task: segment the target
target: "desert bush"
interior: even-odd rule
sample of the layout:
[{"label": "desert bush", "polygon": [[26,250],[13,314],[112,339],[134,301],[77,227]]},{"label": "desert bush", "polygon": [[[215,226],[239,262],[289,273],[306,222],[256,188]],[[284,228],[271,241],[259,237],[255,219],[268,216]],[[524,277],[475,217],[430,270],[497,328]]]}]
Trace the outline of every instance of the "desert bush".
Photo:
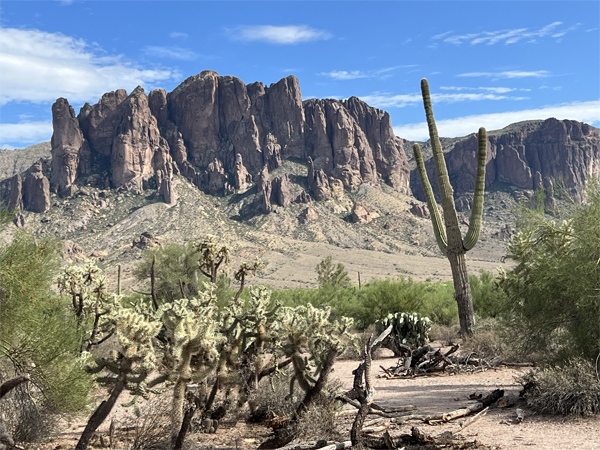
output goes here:
[{"label": "desert bush", "polygon": [[567,415],[575,415],[586,416],[600,413],[600,383],[593,365],[588,361],[577,357],[560,366],[554,366],[538,371],[532,371],[517,380],[524,385],[524,396],[529,407],[542,414]]},{"label": "desert bush", "polygon": [[[249,403],[251,410],[250,421],[263,422],[276,428],[292,418],[300,403],[301,397],[290,394],[290,383],[293,375],[291,371],[283,371],[276,375],[262,380],[258,387],[250,396]],[[317,440],[321,439],[328,440],[342,438],[336,431],[335,414],[343,407],[339,402],[333,399],[336,392],[341,391],[341,387],[337,381],[329,381],[325,387],[323,396],[309,407],[298,421],[298,430],[297,439],[306,440]]]},{"label": "desert bush", "polygon": [[317,278],[320,288],[326,285],[330,285],[337,288],[345,288],[350,286],[351,282],[347,272],[343,264],[339,263],[334,266],[331,255],[325,258],[316,266]]},{"label": "desert bush", "polygon": [[168,395],[163,395],[154,397],[140,407],[140,415],[128,416],[120,426],[128,430],[126,436],[116,436],[117,439],[125,441],[125,450],[161,450],[169,447],[170,406],[170,399]]},{"label": "desert bush", "polygon": [[202,282],[209,279],[201,274],[198,267],[198,261],[200,254],[195,243],[190,241],[185,246],[173,243],[166,244],[163,248],[156,248],[145,250],[142,255],[142,259],[133,272],[134,276],[139,280],[145,281],[150,279],[153,258],[155,258],[156,293],[159,298],[169,302],[182,297],[181,289],[183,285],[185,295],[192,297],[198,294]]},{"label": "desert bush", "polygon": [[445,345],[452,345],[456,342],[459,337],[460,329],[459,325],[456,323],[452,325],[448,325],[436,323],[432,323],[430,334],[430,339],[433,341],[441,341]]},{"label": "desert bush", "polygon": [[499,317],[505,308],[506,302],[506,295],[504,291],[499,288],[497,279],[492,273],[481,269],[478,275],[470,273],[469,277],[475,314],[479,318],[492,318]]},{"label": "desert bush", "polygon": [[469,336],[465,336],[462,341],[462,349],[463,353],[471,353],[480,358],[484,358],[489,362],[494,361],[514,361],[518,359],[523,362],[523,355],[517,355],[510,344],[510,337],[503,328],[502,321],[489,318],[480,320],[476,325],[474,333]]},{"label": "desert bush", "polygon": [[[4,423],[7,428],[8,433],[17,442],[35,442],[47,436],[56,425],[57,416],[51,413],[48,409],[38,406],[35,402],[26,385],[20,385],[3,397],[0,403],[0,414],[5,418]],[[0,383],[12,377],[0,377]]]},{"label": "desert bush", "polygon": [[517,262],[516,268],[501,274],[499,285],[507,295],[505,319],[512,331],[513,341],[523,352],[539,351],[551,359],[566,360],[580,355],[592,361],[600,350],[600,263],[600,228],[597,221],[600,216],[600,186],[593,182],[588,189],[588,202],[576,208],[572,218],[566,221],[550,220],[538,210],[524,211],[519,218],[516,233],[509,246],[507,256]]}]

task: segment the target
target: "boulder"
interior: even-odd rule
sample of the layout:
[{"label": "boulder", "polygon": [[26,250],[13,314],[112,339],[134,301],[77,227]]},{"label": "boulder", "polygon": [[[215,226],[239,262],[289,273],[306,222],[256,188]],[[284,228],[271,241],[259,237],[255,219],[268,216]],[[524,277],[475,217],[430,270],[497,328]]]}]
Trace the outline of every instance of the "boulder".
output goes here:
[{"label": "boulder", "polygon": [[63,258],[68,261],[81,261],[87,259],[85,255],[84,249],[78,244],[70,240],[65,240],[63,243],[62,252]]},{"label": "boulder", "polygon": [[141,235],[133,240],[132,245],[133,247],[141,249],[145,249],[150,248],[156,246],[161,246],[161,242],[150,232],[142,232]]},{"label": "boulder", "polygon": [[301,213],[298,218],[298,219],[301,224],[305,224],[319,220],[318,219],[318,215],[314,208],[310,207],[306,207]]},{"label": "boulder", "polygon": [[410,212],[414,215],[418,217],[428,219],[430,218],[430,214],[428,208],[426,204],[421,204],[412,202],[411,205]]},{"label": "boulder", "polygon": [[23,228],[26,226],[26,222],[24,216],[21,212],[17,212],[14,217],[13,220],[13,224],[18,228]]},{"label": "boulder", "polygon": [[302,190],[299,195],[295,198],[294,203],[310,203],[313,201],[312,200],[309,193],[304,190]]},{"label": "boulder", "polygon": [[274,178],[272,182],[272,187],[271,198],[273,202],[283,207],[287,207],[291,204],[292,200],[291,187],[291,182],[287,174],[280,177]]},{"label": "boulder", "polygon": [[368,223],[375,218],[380,216],[373,211],[369,211],[365,205],[360,202],[355,202],[352,212],[351,217],[352,222],[361,224],[364,223]]}]

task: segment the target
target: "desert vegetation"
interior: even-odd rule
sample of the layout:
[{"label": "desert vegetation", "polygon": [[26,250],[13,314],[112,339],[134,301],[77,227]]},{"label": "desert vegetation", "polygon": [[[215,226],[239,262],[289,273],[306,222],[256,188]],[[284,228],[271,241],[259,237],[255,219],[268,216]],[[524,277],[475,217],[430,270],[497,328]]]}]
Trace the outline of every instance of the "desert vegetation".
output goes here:
[{"label": "desert vegetation", "polygon": [[[468,365],[459,347],[481,367],[508,363],[535,362],[539,367],[521,378],[523,397],[520,405],[542,414],[594,415],[600,410],[597,368],[600,345],[600,232],[596,223],[600,213],[600,187],[590,182],[585,204],[569,206],[568,214],[558,207],[545,211],[543,197],[535,196],[519,205],[517,230],[505,255],[516,262],[515,268],[497,273],[482,272],[468,276],[474,314],[479,321],[470,336],[459,335],[459,312],[453,282],[418,282],[403,276],[353,285],[343,265],[326,256],[315,268],[316,289],[280,289],[252,286],[251,278],[262,266],[257,260],[230,267],[230,247],[211,236],[184,246],[170,243],[145,250],[134,274],[147,285],[144,291],[134,292],[108,281],[105,273],[119,270],[92,262],[62,265],[57,242],[38,239],[21,230],[0,250],[0,358],[2,425],[2,444],[8,447],[50,436],[62,418],[87,417],[75,448],[84,449],[94,445],[100,428],[115,407],[125,408],[134,437],[117,440],[113,427],[109,437],[113,448],[186,448],[190,434],[215,432],[225,420],[260,422],[275,430],[262,448],[279,448],[295,440],[325,439],[340,441],[350,438],[352,446],[375,447],[399,436],[363,437],[367,417],[375,411],[407,420],[435,420],[429,416],[377,409],[372,396],[372,359],[379,346],[391,348],[399,361],[391,376],[414,376]],[[344,392],[331,373],[337,359],[351,355],[358,356],[353,389]],[[332,421],[344,405],[353,405],[356,414],[344,437]],[[463,414],[476,414],[497,402],[499,393],[495,394]],[[451,350],[427,348],[433,338]],[[160,405],[161,415],[148,409],[150,404]],[[427,438],[412,436],[414,442],[425,442]]]}]

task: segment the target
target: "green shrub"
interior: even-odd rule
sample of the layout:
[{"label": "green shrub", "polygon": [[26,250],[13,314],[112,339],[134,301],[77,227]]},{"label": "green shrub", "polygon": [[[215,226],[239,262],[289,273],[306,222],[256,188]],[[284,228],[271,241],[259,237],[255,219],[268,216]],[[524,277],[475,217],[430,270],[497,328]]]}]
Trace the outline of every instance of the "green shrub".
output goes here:
[{"label": "green shrub", "polygon": [[200,274],[198,267],[199,252],[196,245],[190,241],[184,246],[172,243],[167,244],[162,248],[147,249],[142,255],[142,260],[133,273],[140,282],[150,280],[152,264],[155,256],[156,291],[157,297],[165,301],[171,302],[182,297],[181,289],[183,288],[185,295],[191,297],[197,295],[202,281],[207,281],[207,278]]},{"label": "green shrub", "polygon": [[345,288],[350,286],[351,282],[347,272],[343,264],[339,263],[335,266],[333,264],[331,255],[324,259],[316,266],[317,278],[320,287],[330,285],[339,288]]},{"label": "green shrub", "polygon": [[490,272],[481,269],[478,276],[474,274],[469,274],[470,283],[475,314],[480,318],[495,318],[500,316],[506,304],[506,295],[504,291],[499,289],[496,277]]},{"label": "green shrub", "polygon": [[364,285],[359,290],[356,286],[343,289],[327,284],[317,289],[294,289],[274,291],[271,297],[286,306],[303,306],[309,303],[316,307],[330,306],[336,317],[344,316],[354,318],[358,330],[363,330],[388,315],[400,312],[416,312],[428,317],[434,322],[448,325],[456,321],[458,317],[457,303],[454,299],[454,290],[451,282],[416,282],[409,278],[400,278],[396,279],[374,280]]},{"label": "green shrub", "polygon": [[509,245],[507,256],[517,262],[516,268],[502,274],[499,284],[507,296],[505,319],[512,332],[512,340],[524,352],[542,351],[548,358],[565,360],[579,356],[592,360],[600,350],[600,246],[600,228],[597,221],[600,216],[600,186],[595,182],[588,190],[588,203],[577,207],[571,219],[567,221],[550,220],[538,211],[526,212],[519,217],[517,233]]}]

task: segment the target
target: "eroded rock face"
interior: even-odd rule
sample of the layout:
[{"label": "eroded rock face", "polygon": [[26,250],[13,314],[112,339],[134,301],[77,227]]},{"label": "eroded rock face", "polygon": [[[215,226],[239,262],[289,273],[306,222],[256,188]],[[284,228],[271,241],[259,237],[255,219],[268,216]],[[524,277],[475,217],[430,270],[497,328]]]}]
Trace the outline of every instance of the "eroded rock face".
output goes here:
[{"label": "eroded rock face", "polygon": [[291,183],[289,178],[286,173],[286,175],[279,177],[274,178],[272,182],[272,191],[271,195],[272,201],[283,207],[287,207],[292,203]]},{"label": "eroded rock face", "polygon": [[138,86],[120,105],[119,110],[120,120],[112,141],[110,160],[112,176],[112,181],[115,187],[120,187],[130,182],[136,177],[147,178],[154,174],[153,161],[154,153],[159,149],[160,135],[156,119],[152,114],[149,106],[148,99],[142,88]]},{"label": "eroded rock face", "polygon": [[23,182],[23,204],[24,208],[31,211],[40,213],[48,210],[50,206],[50,183],[48,179],[43,173],[42,163],[38,162],[31,167],[28,171]]},{"label": "eroded rock face", "polygon": [[[488,149],[486,169],[486,187],[495,182],[507,183],[525,190],[535,189],[542,185],[545,178],[561,180],[575,198],[580,198],[579,189],[589,177],[600,178],[600,130],[584,123],[568,120],[559,120],[551,118],[544,121],[533,121],[514,124],[502,130],[488,133]],[[477,136],[473,134],[456,144],[452,150],[445,155],[449,174],[457,196],[467,192],[473,192],[477,165]],[[411,172],[411,186],[414,194],[420,199],[424,199],[417,171]],[[428,160],[426,166],[430,181],[436,193],[437,183],[432,160]],[[540,178],[535,178],[538,171]]]},{"label": "eroded rock face", "polygon": [[272,187],[272,183],[270,179],[270,175],[268,170],[268,166],[265,165],[258,178],[257,183],[257,188],[258,192],[262,194],[262,209],[263,213],[268,214],[272,209],[271,201]]},{"label": "eroded rock face", "polygon": [[236,160],[234,178],[234,187],[238,193],[243,193],[247,191],[252,180],[252,177],[249,173],[244,165],[242,155],[238,153],[236,156]]},{"label": "eroded rock face", "polygon": [[11,178],[10,187],[10,195],[8,203],[8,210],[14,210],[21,211],[23,208],[23,193],[22,178],[20,174],[16,174]]},{"label": "eroded rock face", "polygon": [[[233,191],[244,192],[265,166],[271,171],[280,166],[283,160],[293,158],[306,161],[309,156],[314,161],[313,178],[308,182],[316,199],[326,199],[344,194],[340,189],[353,190],[363,183],[377,184],[381,178],[400,191],[408,192],[409,173],[402,147],[402,141],[394,137],[388,113],[370,107],[356,97],[343,102],[335,100],[310,100],[303,102],[297,77],[289,76],[267,87],[258,82],[246,85],[236,77],[219,75],[211,71],[205,71],[187,79],[169,94],[160,88],[147,95],[140,86],[129,95],[122,89],[104,94],[96,105],[85,104],[77,117],[66,99],[60,99],[53,105],[52,184],[61,195],[72,195],[76,189],[75,182],[79,177],[109,172],[111,188],[141,192],[150,177],[155,177],[158,194],[173,199],[172,174],[179,173],[210,194],[223,195]],[[289,180],[280,179],[274,186],[275,203],[289,204]]]},{"label": "eroded rock face", "polygon": [[69,196],[73,194],[77,187],[73,184],[77,178],[79,172],[86,173],[91,172],[89,150],[74,111],[65,98],[60,98],[52,105],[53,125],[53,133],[51,141],[52,169],[51,183],[61,195]]}]

